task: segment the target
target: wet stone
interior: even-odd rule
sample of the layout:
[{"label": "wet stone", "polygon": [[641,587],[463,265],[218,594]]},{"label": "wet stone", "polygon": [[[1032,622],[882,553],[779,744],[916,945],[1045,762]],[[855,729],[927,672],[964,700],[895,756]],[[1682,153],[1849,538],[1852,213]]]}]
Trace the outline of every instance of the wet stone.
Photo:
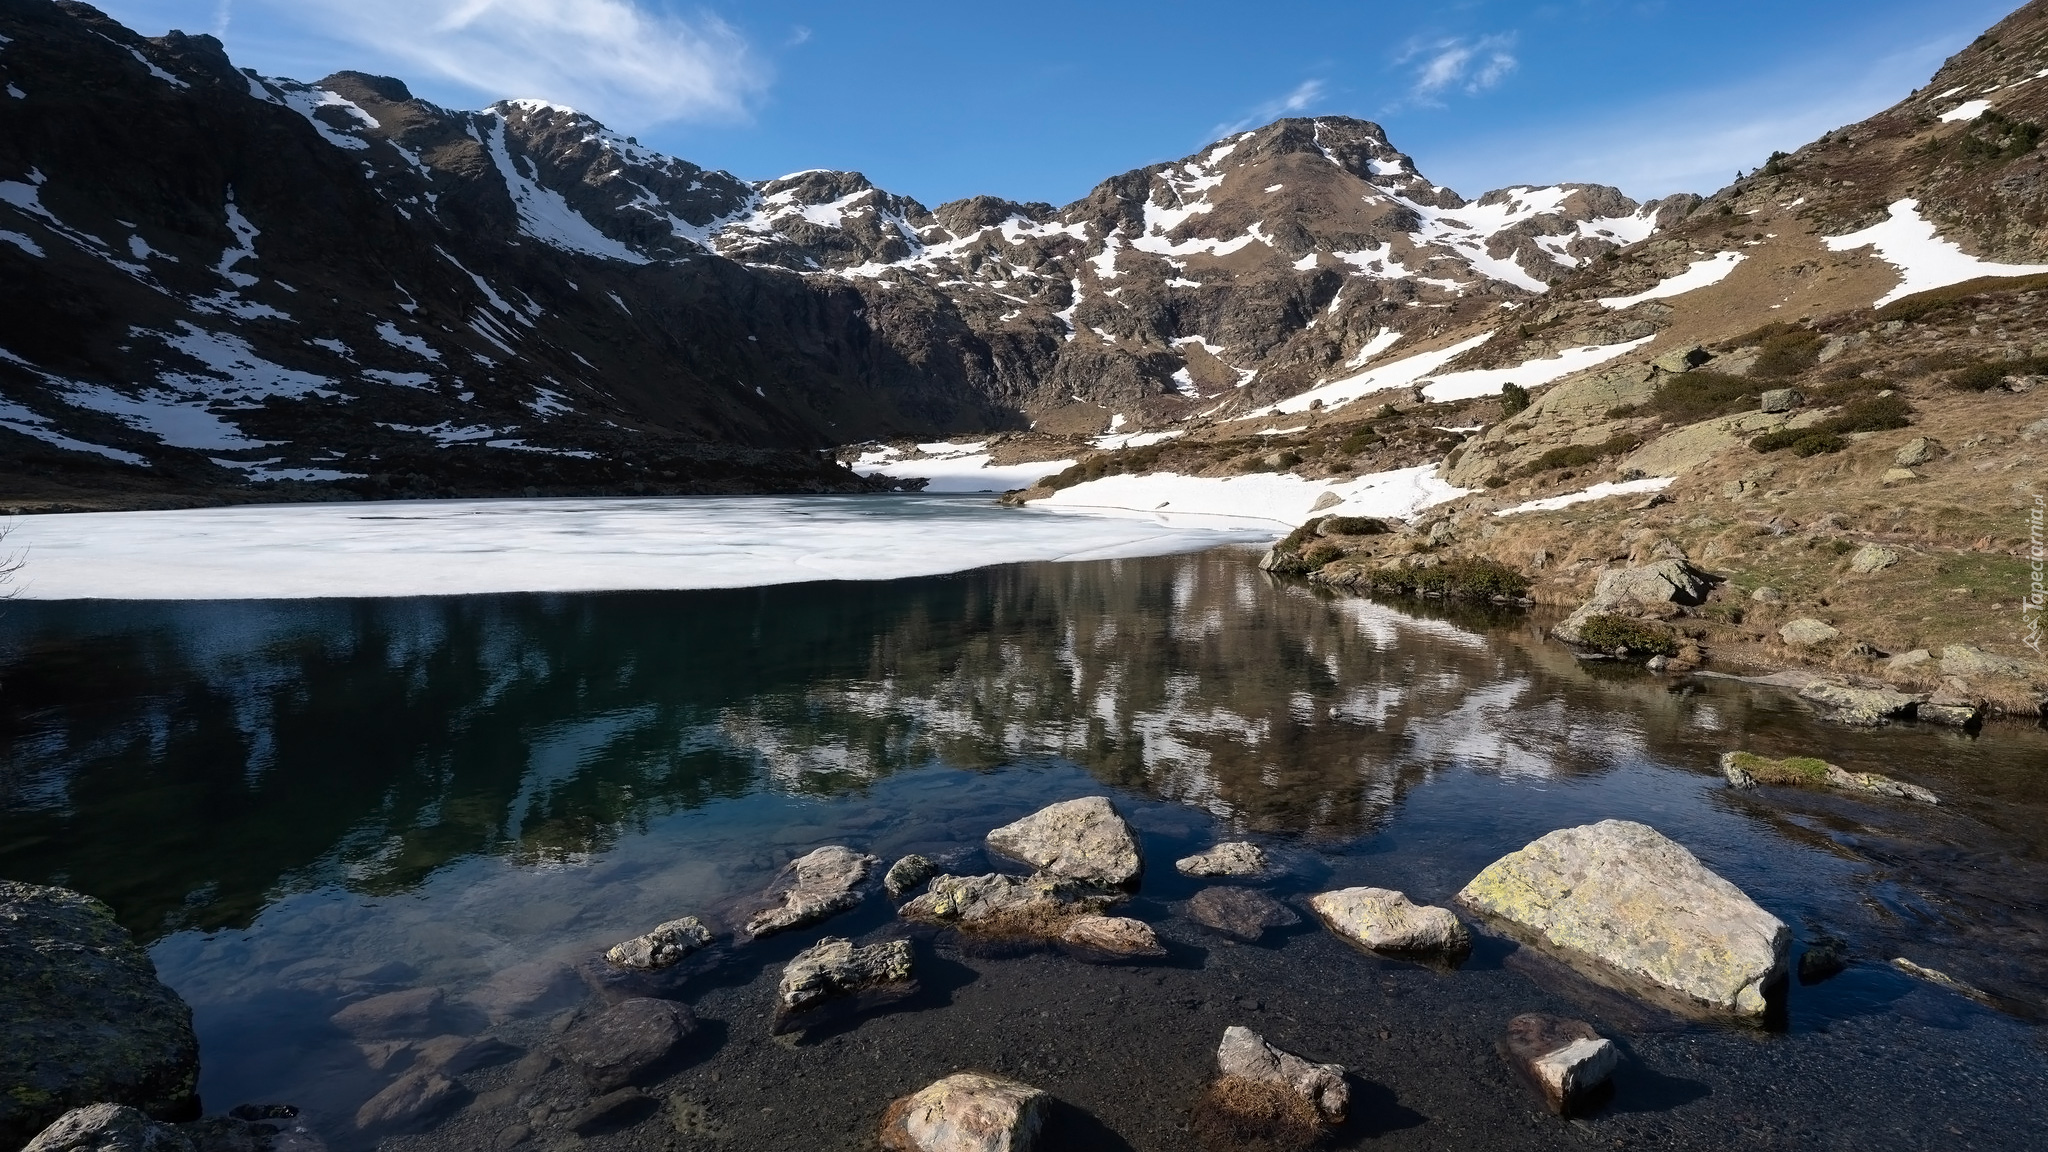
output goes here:
[{"label": "wet stone", "polygon": [[1134,832],[1106,797],[1094,796],[1057,803],[987,834],[988,848],[1003,856],[1023,862],[1052,875],[1116,886],[1133,885],[1142,873],[1142,860]]},{"label": "wet stone", "polygon": [[1542,1014],[1525,1014],[1510,1021],[1498,1048],[1510,1067],[1543,1097],[1551,1111],[1560,1115],[1574,1115],[1595,1103],[1618,1063],[1619,1053],[1611,1041],[1601,1037],[1586,1022]]},{"label": "wet stone", "polygon": [[1273,869],[1272,861],[1266,852],[1256,844],[1240,841],[1219,843],[1207,851],[1183,858],[1176,862],[1176,869],[1185,875],[1205,877],[1218,876],[1237,876],[1252,877],[1265,875]]},{"label": "wet stone", "polygon": [[1206,888],[1187,901],[1186,910],[1189,918],[1204,926],[1241,941],[1252,942],[1262,937],[1268,930],[1300,924],[1301,916],[1268,895],[1251,889],[1227,886]]},{"label": "wet stone", "polygon": [[911,854],[901,858],[891,865],[884,878],[884,889],[891,898],[900,900],[924,884],[940,871],[935,863],[921,855]]},{"label": "wet stone", "polygon": [[1846,969],[1850,957],[1846,943],[1830,935],[1818,934],[1808,945],[1801,955],[1798,964],[1798,976],[1801,984],[1813,984],[1822,982]]},{"label": "wet stone", "polygon": [[30,1141],[21,1152],[193,1152],[193,1146],[188,1137],[174,1126],[153,1121],[141,1111],[129,1106],[103,1103],[67,1111]]},{"label": "wet stone", "polygon": [[1166,956],[1166,951],[1149,925],[1131,918],[1090,915],[1071,919],[1060,935],[1060,941],[1088,953],[1117,958],[1153,958]]},{"label": "wet stone", "polygon": [[609,1092],[626,1085],[663,1062],[699,1026],[693,1013],[684,1005],[648,998],[628,999],[572,1026],[561,1040],[562,1055],[575,1066],[593,1092]]},{"label": "wet stone", "polygon": [[407,1071],[359,1107],[354,1118],[355,1127],[362,1130],[410,1126],[428,1119],[454,1104],[458,1100],[459,1088],[454,1082],[433,1069],[416,1069]]},{"label": "wet stone", "polygon": [[912,994],[916,989],[913,973],[913,948],[908,940],[892,940],[860,948],[847,939],[828,937],[797,955],[785,968],[778,986],[776,1011],[770,1032],[780,1034],[812,1026],[825,1018],[866,1009]]},{"label": "wet stone", "polygon": [[1310,1104],[1323,1124],[1338,1125],[1346,1119],[1349,1103],[1349,1088],[1345,1079],[1346,1069],[1339,1064],[1315,1063],[1271,1045],[1260,1034],[1240,1026],[1227,1027],[1217,1052],[1217,1065],[1220,1076],[1284,1086]]},{"label": "wet stone", "polygon": [[711,942],[713,935],[696,917],[686,916],[663,923],[639,937],[615,945],[605,952],[606,961],[618,967],[639,970],[654,970],[670,967]]},{"label": "wet stone", "polygon": [[591,1136],[629,1126],[647,1117],[659,1107],[659,1100],[634,1087],[625,1087],[610,1092],[589,1101],[570,1113],[564,1120],[565,1126],[580,1136]]},{"label": "wet stone", "polygon": [[430,1036],[441,1032],[444,1021],[445,997],[439,988],[428,987],[410,989],[374,996],[347,1006],[331,1016],[331,1022],[343,1031],[365,1039],[411,1036]]},{"label": "wet stone", "polygon": [[885,1112],[879,1136],[882,1147],[890,1152],[1034,1152],[1052,1100],[1048,1093],[1023,1083],[983,1073],[965,1072],[948,1076],[915,1093],[893,1101]]},{"label": "wet stone", "polygon": [[837,845],[822,847],[789,863],[768,892],[773,903],[750,917],[745,926],[746,935],[756,938],[815,923],[855,907],[861,900],[860,888],[879,859]]},{"label": "wet stone", "polygon": [[499,971],[466,997],[467,1002],[481,1010],[495,1023],[546,1013],[571,1005],[583,995],[584,988],[574,969],[560,960],[544,959],[525,963]]}]

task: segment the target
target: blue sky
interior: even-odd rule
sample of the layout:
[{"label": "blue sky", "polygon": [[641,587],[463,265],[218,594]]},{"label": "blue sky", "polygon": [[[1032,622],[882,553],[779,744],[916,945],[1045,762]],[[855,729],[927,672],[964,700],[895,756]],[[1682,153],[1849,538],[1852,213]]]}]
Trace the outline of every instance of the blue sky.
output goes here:
[{"label": "blue sky", "polygon": [[576,106],[653,146],[754,180],[808,167],[849,168],[930,205],[976,193],[1068,203],[1111,174],[1190,153],[1222,133],[1285,115],[1346,114],[1379,121],[1427,175],[1472,197],[1498,185],[1576,180],[1615,184],[1636,198],[1719,188],[1736,172],[1903,98],[1945,58],[2015,7],[2013,0],[1616,0],[1373,2],[1168,2],[983,4],[963,1],[854,4],[791,0],[673,4],[663,0],[97,0],[105,11],[149,36],[173,27],[219,34],[239,65],[310,81],[342,67],[401,76],[423,97],[469,108],[501,96],[534,96]]}]

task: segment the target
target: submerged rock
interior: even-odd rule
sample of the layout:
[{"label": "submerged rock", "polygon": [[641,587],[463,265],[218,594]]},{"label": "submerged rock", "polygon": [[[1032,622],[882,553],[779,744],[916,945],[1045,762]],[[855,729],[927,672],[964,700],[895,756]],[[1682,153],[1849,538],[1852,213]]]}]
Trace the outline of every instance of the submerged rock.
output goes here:
[{"label": "submerged rock", "polygon": [[573,1004],[583,993],[584,987],[574,968],[558,959],[540,959],[513,966],[497,972],[466,997],[468,1003],[483,1011],[494,1022],[501,1023],[513,1019],[550,1012]]},{"label": "submerged rock", "polygon": [[27,1143],[21,1152],[194,1152],[191,1140],[174,1125],[157,1122],[135,1107],[108,1103],[101,1103],[67,1111]]},{"label": "submerged rock", "polygon": [[1829,787],[1933,804],[1939,804],[1939,798],[1929,790],[1875,773],[1849,772],[1833,764],[1810,757],[1789,757],[1777,761],[1745,752],[1727,752],[1721,758],[1722,773],[1733,787],[1748,789],[1761,784],[1785,786]]},{"label": "submerged rock", "polygon": [[1189,918],[1204,926],[1242,941],[1255,942],[1269,930],[1299,924],[1301,918],[1292,910],[1266,894],[1241,887],[1217,886],[1199,892],[1187,902],[1186,908]]},{"label": "submerged rock", "polygon": [[1142,860],[1134,832],[1106,797],[1095,796],[1057,803],[987,834],[988,848],[1006,857],[1026,863],[1045,873],[1112,886],[1128,886],[1142,874]]},{"label": "submerged rock", "polygon": [[420,1123],[455,1103],[460,1095],[459,1085],[432,1068],[415,1068],[403,1074],[359,1107],[353,1120],[359,1130],[402,1127]]},{"label": "submerged rock", "polygon": [[879,859],[837,845],[818,848],[786,866],[768,892],[774,903],[749,918],[744,930],[754,938],[814,923],[855,907],[861,899],[860,889]]},{"label": "submerged rock", "polygon": [[1309,903],[1326,927],[1341,937],[1371,951],[1406,957],[1428,956],[1454,959],[1470,951],[1470,934],[1454,914],[1445,908],[1413,904],[1402,892],[1370,887],[1357,887],[1316,894]]},{"label": "submerged rock", "polygon": [[931,881],[926,892],[903,905],[898,914],[907,920],[949,926],[976,933],[1047,939],[1059,938],[1074,917],[1098,915],[1116,898],[1081,882],[1041,873],[1027,878],[993,874],[970,877],[940,875]]},{"label": "submerged rock", "polygon": [[563,1124],[579,1136],[592,1136],[624,1127],[645,1118],[660,1107],[660,1100],[634,1087],[623,1087],[592,1099],[568,1114]]},{"label": "submerged rock", "polygon": [[908,940],[892,940],[860,948],[845,938],[827,937],[797,955],[785,968],[778,985],[776,1009],[770,1032],[780,1034],[808,1027],[840,1012],[853,1011],[908,995],[917,989],[913,979],[913,948]]},{"label": "submerged rock", "polygon": [[444,1029],[445,996],[439,988],[427,987],[402,990],[371,997],[349,1005],[333,1014],[331,1021],[336,1027],[360,1039],[437,1035]]},{"label": "submerged rock", "polygon": [[157,1119],[183,1120],[197,1113],[198,1048],[188,1006],[158,978],[151,961],[103,903],[66,889],[0,881],[0,1147],[16,1147],[72,1109],[96,1104],[127,1105]]},{"label": "submerged rock", "polygon": [[891,865],[884,877],[884,888],[891,898],[900,900],[926,882],[939,871],[934,863],[923,855],[911,854],[901,858]]},{"label": "submerged rock", "polygon": [[1801,983],[1809,985],[1822,982],[1846,969],[1850,957],[1846,943],[1830,935],[1820,934],[1815,937],[1801,955],[1798,964],[1798,976]]},{"label": "submerged rock", "polygon": [[1618,977],[1624,986],[1663,995],[1677,1006],[1749,1022],[1760,1021],[1768,1007],[1766,994],[1785,974],[1790,929],[1729,882],[1707,869],[1688,850],[1644,824],[1610,820],[1555,831],[1489,865],[1457,897],[1469,908],[1522,930],[1537,942],[1570,958],[1590,958],[1596,975]]},{"label": "submerged rock", "polygon": [[681,1004],[650,998],[628,999],[572,1026],[562,1038],[561,1053],[576,1068],[592,1091],[603,1093],[625,1086],[665,1061],[699,1025],[692,1011]]},{"label": "submerged rock", "polygon": [[714,934],[695,917],[685,916],[661,924],[642,936],[615,945],[605,952],[606,961],[616,966],[636,970],[655,970],[670,967],[711,942]]},{"label": "submerged rock", "polygon": [[1186,875],[1202,877],[1225,876],[1260,876],[1272,871],[1272,861],[1266,852],[1256,844],[1241,841],[1219,843],[1207,851],[1183,858],[1176,862],[1176,869]]},{"label": "submerged rock", "polygon": [[1096,915],[1083,915],[1070,920],[1059,936],[1060,941],[1087,951],[1117,957],[1160,957],[1167,954],[1150,925],[1131,918]]},{"label": "submerged rock", "polygon": [[1051,1102],[1049,1094],[1029,1085],[984,1073],[964,1072],[948,1076],[915,1093],[893,1101],[885,1112],[879,1135],[881,1146],[891,1152],[1030,1152],[1035,1149]]},{"label": "submerged rock", "polygon": [[1269,1044],[1260,1034],[1238,1025],[1226,1028],[1217,1053],[1218,1070],[1221,1076],[1284,1086],[1309,1104],[1322,1123],[1335,1126],[1343,1123],[1348,1112],[1349,1092],[1343,1065],[1312,1062]]},{"label": "submerged rock", "polygon": [[1584,1109],[1600,1088],[1607,1084],[1619,1061],[1619,1053],[1613,1042],[1601,1037],[1585,1022],[1543,1014],[1525,1014],[1510,1021],[1498,1048],[1510,1067],[1543,1097],[1552,1113],[1569,1116]]}]

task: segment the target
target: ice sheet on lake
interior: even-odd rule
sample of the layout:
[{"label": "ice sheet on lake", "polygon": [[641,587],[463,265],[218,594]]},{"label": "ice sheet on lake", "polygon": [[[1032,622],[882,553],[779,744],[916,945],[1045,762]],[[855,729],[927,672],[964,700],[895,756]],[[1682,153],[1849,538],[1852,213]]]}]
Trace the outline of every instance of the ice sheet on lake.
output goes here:
[{"label": "ice sheet on lake", "polygon": [[925,493],[999,493],[1032,486],[1039,479],[1057,474],[1076,463],[1071,459],[995,465],[985,442],[942,442],[919,443],[921,458],[902,460],[898,450],[886,447],[866,452],[852,466],[862,476],[885,476],[898,479],[921,478],[928,480]]},{"label": "ice sheet on lake", "polygon": [[29,599],[257,599],[747,587],[831,579],[889,579],[934,575],[1001,563],[1122,558],[1192,551],[1231,542],[1267,544],[1278,534],[1273,523],[1224,518],[1116,517],[1001,508],[986,500],[917,495],[628,499],[479,500],[252,506],[190,510],[24,516],[17,519],[8,546],[27,550],[28,563],[16,583]]}]

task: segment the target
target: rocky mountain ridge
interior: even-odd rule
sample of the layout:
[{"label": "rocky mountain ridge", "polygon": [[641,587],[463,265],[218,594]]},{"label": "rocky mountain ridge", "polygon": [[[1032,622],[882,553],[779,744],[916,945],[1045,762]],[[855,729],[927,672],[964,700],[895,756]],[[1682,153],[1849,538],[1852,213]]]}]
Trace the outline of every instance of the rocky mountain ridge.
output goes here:
[{"label": "rocky mountain ridge", "polygon": [[854,489],[863,484],[817,450],[864,439],[1027,428],[1074,434],[1171,425],[1280,398],[1544,292],[1551,281],[1686,215],[1690,197],[1643,206],[1599,185],[1503,189],[1469,202],[1426,178],[1369,122],[1293,118],[1109,180],[1064,209],[982,196],[929,208],[850,173],[810,171],[755,184],[647,149],[570,110],[528,99],[460,113],[415,98],[400,80],[343,71],[311,85],[239,71],[211,36],[144,37],[71,0],[0,0],[0,435],[13,505],[109,506],[254,498],[512,493]]}]

